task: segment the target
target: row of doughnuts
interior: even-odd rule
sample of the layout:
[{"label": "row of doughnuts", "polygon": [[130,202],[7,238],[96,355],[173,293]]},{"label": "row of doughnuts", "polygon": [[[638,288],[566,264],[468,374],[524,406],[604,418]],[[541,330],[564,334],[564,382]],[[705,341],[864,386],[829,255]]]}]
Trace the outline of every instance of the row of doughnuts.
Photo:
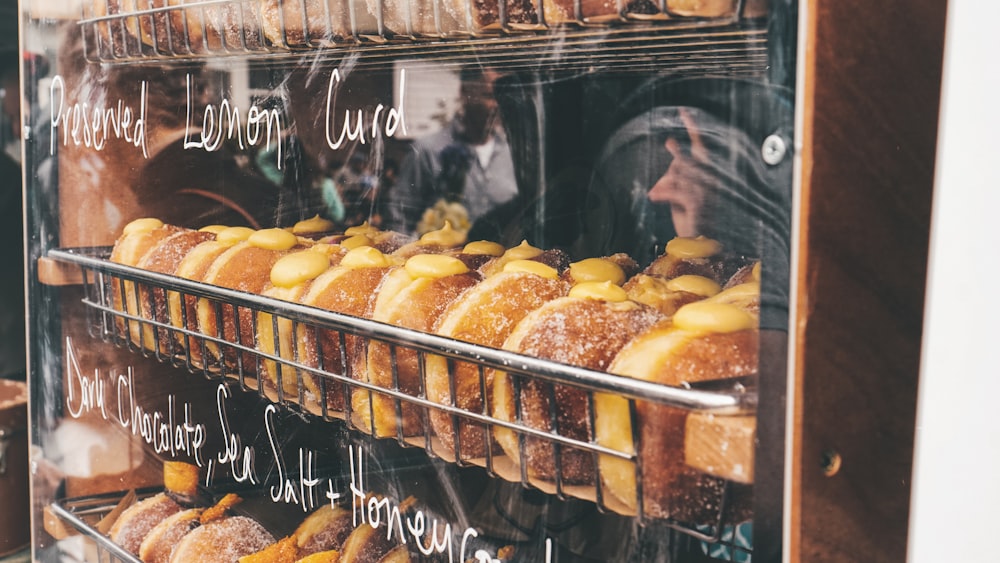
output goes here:
[{"label": "row of doughnuts", "polygon": [[197,468],[182,462],[166,462],[164,466],[164,491],[130,504],[127,496],[108,533],[111,540],[146,563],[200,562],[209,563],[384,563],[408,563],[411,558],[406,546],[378,532],[368,523],[356,524],[353,512],[347,508],[326,504],[309,514],[290,534],[278,539],[251,515],[237,513],[236,508],[243,500],[237,495],[229,493],[213,504],[200,503],[197,494]]},{"label": "row of doughnuts", "polygon": [[[572,261],[561,251],[543,251],[525,243],[511,249],[483,241],[469,243],[448,227],[412,241],[362,225],[337,235],[313,236],[327,227],[320,222],[306,221],[290,230],[209,229],[191,232],[144,218],[129,225],[112,251],[112,261],[241,290],[567,364],[672,385],[753,374],[756,370],[756,321],[759,305],[759,266],[742,257],[727,255],[716,242],[704,238],[671,240],[663,255],[643,269],[624,255]],[[664,466],[675,476],[686,472],[682,457],[684,411],[634,400],[639,426],[633,433],[629,401],[429,355],[424,360],[413,350],[314,327],[279,316],[215,306],[211,301],[125,283],[113,285],[115,305],[130,312],[215,336],[276,356],[351,377],[388,393],[336,383],[305,370],[300,373],[269,359],[260,363],[261,378],[285,395],[318,401],[334,412],[351,411],[353,424],[378,436],[419,436],[431,431],[451,454],[468,460],[503,451],[533,479],[601,487],[631,509],[663,516],[676,515],[670,478],[656,477],[668,490],[659,492],[647,483]],[[213,345],[192,345],[186,335],[158,339],[131,323],[128,336],[172,350],[187,349],[198,363],[202,354],[252,372],[258,365],[253,357]],[[644,465],[591,452],[455,415],[456,409],[573,440],[598,443],[643,460]],[[422,396],[453,409],[422,409],[395,396]],[[679,437],[681,449],[658,438],[667,433]],[[644,498],[637,499],[637,480],[643,475]]]},{"label": "row of doughnuts", "polygon": [[[646,0],[635,0],[622,5],[610,0],[559,0],[544,2],[529,0],[366,0],[352,7],[352,0],[236,0],[221,3],[202,0],[153,0],[141,3],[134,0],[92,0],[94,16],[103,18],[120,14],[133,14],[141,10],[140,16],[126,16],[119,29],[110,22],[102,22],[98,28],[106,44],[120,42],[122,29],[150,47],[177,53],[259,48],[266,43],[281,46],[300,46],[334,40],[349,40],[357,34],[378,34],[382,30],[405,35],[434,35],[487,30],[500,26],[502,13],[508,26],[583,22],[617,21],[623,13],[648,16],[660,14],[660,4]],[[665,13],[675,16],[720,17],[735,15],[738,4],[736,0],[666,0]],[[753,0],[744,9],[744,17],[758,17],[767,12],[766,0]]]}]

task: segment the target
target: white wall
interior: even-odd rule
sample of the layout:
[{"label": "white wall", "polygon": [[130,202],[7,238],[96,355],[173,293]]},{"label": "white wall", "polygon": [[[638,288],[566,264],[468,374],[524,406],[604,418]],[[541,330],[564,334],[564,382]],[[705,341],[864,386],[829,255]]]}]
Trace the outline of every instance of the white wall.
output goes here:
[{"label": "white wall", "polygon": [[1000,58],[1000,3],[977,0],[950,0],[933,216],[923,359],[919,395],[909,560],[915,562],[968,561],[998,561],[996,506],[1000,505]]}]

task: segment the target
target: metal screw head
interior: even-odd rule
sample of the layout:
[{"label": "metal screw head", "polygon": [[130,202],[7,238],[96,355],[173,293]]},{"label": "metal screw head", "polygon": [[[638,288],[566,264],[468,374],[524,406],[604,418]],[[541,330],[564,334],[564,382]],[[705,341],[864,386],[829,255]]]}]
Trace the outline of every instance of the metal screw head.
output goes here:
[{"label": "metal screw head", "polygon": [[779,164],[784,158],[787,152],[787,146],[783,138],[777,134],[771,134],[763,142],[761,150],[762,157],[765,163],[772,166]]}]

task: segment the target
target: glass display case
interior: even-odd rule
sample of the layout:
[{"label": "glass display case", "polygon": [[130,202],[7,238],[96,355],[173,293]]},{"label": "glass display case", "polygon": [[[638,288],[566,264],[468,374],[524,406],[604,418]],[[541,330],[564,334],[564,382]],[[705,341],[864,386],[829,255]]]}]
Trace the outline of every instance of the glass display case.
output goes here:
[{"label": "glass display case", "polygon": [[[787,1],[393,0],[87,0],[73,3],[21,0],[22,47],[33,56],[23,79],[31,401],[34,558],[43,561],[301,561],[771,561],[824,551],[809,507],[831,483],[857,478],[851,448],[837,439],[810,441],[815,425],[833,426],[812,385],[824,359],[844,348],[838,332],[825,326],[827,299],[845,290],[815,276],[857,248],[850,236],[838,257],[822,230],[830,216],[864,202],[822,204],[856,192],[822,176],[830,151],[818,137],[843,105],[818,101],[833,88],[818,75],[828,48],[846,39],[824,39],[826,8]],[[912,334],[884,331],[877,319],[849,339],[882,330],[888,350],[900,343],[903,370]],[[904,315],[922,299],[922,279],[892,312]],[[872,502],[874,515],[908,497],[905,490]],[[895,553],[900,529],[890,520],[882,554]],[[867,412],[850,432],[880,423]],[[895,200],[864,219],[894,212]],[[901,259],[901,272],[926,265]]]}]

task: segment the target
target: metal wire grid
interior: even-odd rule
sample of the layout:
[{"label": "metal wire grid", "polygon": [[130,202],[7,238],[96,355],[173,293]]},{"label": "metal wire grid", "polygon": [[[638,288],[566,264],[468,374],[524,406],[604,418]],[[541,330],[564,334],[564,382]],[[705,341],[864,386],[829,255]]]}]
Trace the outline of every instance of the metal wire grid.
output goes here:
[{"label": "metal wire grid", "polygon": [[[107,261],[110,248],[50,250],[49,257],[78,265],[82,270],[93,336],[216,380],[230,379],[270,400],[328,419],[342,419],[357,430],[425,449],[429,454],[463,466],[481,466],[491,474],[564,498],[575,497],[594,501],[600,509],[634,515],[644,522],[653,520],[707,543],[724,543],[733,485],[727,483],[718,498],[706,499],[719,509],[717,516],[708,526],[651,518],[643,508],[642,456],[602,446],[593,435],[572,438],[560,432],[555,409],[550,412],[549,429],[525,423],[520,404],[521,389],[528,381],[546,388],[552,406],[557,388],[585,394],[589,429],[594,429],[594,393],[607,393],[628,398],[635,452],[640,452],[636,399],[687,409],[729,414],[754,411],[757,399],[756,391],[748,381],[725,382],[706,389],[682,389],[588,370],[327,311],[132,268]],[[273,354],[255,348],[255,338],[234,321],[230,333],[204,334],[189,327],[185,306],[181,308],[181,319],[163,318],[152,300],[173,291],[184,299],[208,299],[218,319],[228,314],[235,320],[263,313],[271,314],[274,343],[278,341],[278,317],[292,321],[294,328],[303,327],[318,342],[322,331],[335,331],[339,344],[339,357],[328,358],[318,354],[318,365],[307,365],[294,345],[291,357],[283,357],[277,345]],[[490,436],[496,427],[513,431],[518,439],[520,460],[526,459],[525,446],[530,440],[550,448],[557,468],[566,452],[583,452],[592,459],[594,476],[590,485],[563,483],[562,471],[556,470],[553,479],[542,481],[528,474],[527,463],[515,463],[493,443],[477,458],[465,452],[460,427],[471,426]],[[393,385],[385,387],[354,377],[348,355],[348,336],[388,345]],[[634,509],[624,506],[605,491],[597,472],[599,456],[622,459],[635,465],[637,491]],[[492,415],[485,374],[488,369],[504,370],[512,379],[515,404],[515,420],[503,420]],[[465,410],[457,404],[453,369],[456,362],[474,363],[484,404],[480,411]],[[451,405],[428,399],[424,383],[425,354],[448,357]],[[403,420],[404,412],[417,412],[424,429],[416,435],[406,434],[401,423],[388,430],[379,426],[374,410],[373,395],[390,399],[398,422]],[[428,422],[431,411],[447,413],[455,430],[454,449],[443,448]],[[418,389],[404,389],[399,379],[397,356],[416,352],[419,366]],[[350,398],[360,390],[368,396],[368,413],[356,411]],[[131,291],[133,302],[122,302],[127,286],[135,283],[152,291]],[[342,411],[332,408],[327,398],[339,391],[344,399]],[[266,361],[275,369],[273,382],[259,376]],[[320,389],[317,397],[308,393],[305,380],[312,376]],[[294,377],[292,387],[284,380]],[[210,347],[219,347],[215,356]]]},{"label": "metal wire grid", "polygon": [[[430,45],[446,51],[451,47],[504,46],[510,40],[541,45],[551,52],[552,38],[557,38],[560,49],[566,39],[583,38],[594,55],[605,57],[600,51],[608,37],[655,37],[684,41],[683,35],[697,31],[711,37],[716,31],[753,34],[763,28],[758,20],[743,18],[745,0],[734,0],[734,12],[729,16],[714,18],[680,17],[670,14],[666,0],[616,0],[608,14],[594,18],[585,17],[581,0],[573,0],[573,16],[557,23],[545,21],[545,0],[539,0],[533,21],[527,23],[511,21],[506,0],[498,1],[497,22],[478,26],[472,16],[476,8],[473,0],[460,0],[462,16],[457,24],[443,25],[442,0],[320,0],[318,7],[313,0],[271,0],[275,16],[264,16],[261,0],[209,0],[181,3],[170,0],[98,0],[85,4],[80,21],[86,59],[102,61],[298,52],[317,48],[397,45],[410,46]],[[418,12],[433,11],[432,23],[414,24]],[[391,23],[386,15],[390,3],[397,8]],[[417,5],[424,1],[432,3],[430,7]]]}]

